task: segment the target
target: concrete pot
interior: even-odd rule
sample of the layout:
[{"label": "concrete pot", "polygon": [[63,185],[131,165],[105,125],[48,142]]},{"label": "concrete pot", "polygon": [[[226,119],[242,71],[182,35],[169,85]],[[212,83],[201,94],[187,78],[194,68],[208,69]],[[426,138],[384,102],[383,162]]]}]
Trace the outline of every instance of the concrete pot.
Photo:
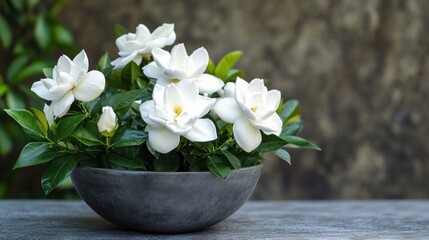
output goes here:
[{"label": "concrete pot", "polygon": [[132,171],[79,167],[74,170],[71,175],[75,188],[83,200],[99,215],[109,221],[124,228],[146,232],[163,233],[176,233],[197,231],[209,227],[223,220],[238,210],[250,196],[253,191],[261,173],[262,165],[231,171],[230,177],[224,181],[210,172],[158,172]]}]

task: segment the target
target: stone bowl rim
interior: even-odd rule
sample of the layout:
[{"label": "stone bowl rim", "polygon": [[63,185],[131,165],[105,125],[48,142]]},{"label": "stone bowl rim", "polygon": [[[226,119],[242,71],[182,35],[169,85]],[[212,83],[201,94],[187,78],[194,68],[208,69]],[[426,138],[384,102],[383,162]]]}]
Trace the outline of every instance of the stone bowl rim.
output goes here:
[{"label": "stone bowl rim", "polygon": [[[83,168],[88,169],[91,171],[105,172],[105,173],[109,172],[114,174],[119,173],[124,173],[134,175],[163,175],[167,176],[182,175],[197,175],[210,174],[216,176],[215,174],[209,171],[194,171],[172,172],[151,171],[143,170],[134,170],[118,169],[102,168],[92,167],[80,166],[75,167],[78,168]],[[259,164],[253,166],[238,168],[240,169],[231,169],[231,173],[240,171],[245,170],[249,170],[257,168],[262,168],[264,164],[263,163],[259,163]]]}]

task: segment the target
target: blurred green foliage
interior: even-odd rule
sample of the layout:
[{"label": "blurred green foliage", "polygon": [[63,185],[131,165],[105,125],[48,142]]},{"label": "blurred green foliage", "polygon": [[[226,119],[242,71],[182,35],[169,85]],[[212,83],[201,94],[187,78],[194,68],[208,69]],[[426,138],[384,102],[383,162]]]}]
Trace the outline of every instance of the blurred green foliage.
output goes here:
[{"label": "blurred green foliage", "polygon": [[28,140],[23,132],[3,110],[8,108],[12,109],[34,107],[41,108],[42,102],[30,90],[31,83],[36,79],[43,76],[42,69],[46,67],[52,67],[56,63],[51,59],[58,59],[58,53],[75,55],[78,51],[71,34],[58,19],[59,12],[68,1],[62,0],[41,1],[37,0],[1,0],[0,5],[0,121],[0,167],[0,192],[0,199],[6,194],[8,184],[11,180],[9,172],[20,150]]}]

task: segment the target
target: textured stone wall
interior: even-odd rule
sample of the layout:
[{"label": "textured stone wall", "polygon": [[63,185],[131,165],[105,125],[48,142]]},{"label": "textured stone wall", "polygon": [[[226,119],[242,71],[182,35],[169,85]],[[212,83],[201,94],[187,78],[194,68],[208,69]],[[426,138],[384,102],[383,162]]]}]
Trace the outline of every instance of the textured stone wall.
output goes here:
[{"label": "textured stone wall", "polygon": [[151,29],[165,22],[176,23],[177,42],[185,42],[189,51],[205,45],[214,60],[218,60],[224,53],[239,49],[245,51],[245,57],[238,63],[240,67],[247,70],[247,80],[257,77],[268,79],[271,88],[281,89],[284,99],[295,98],[301,101],[305,125],[302,135],[323,147],[323,152],[301,151],[291,151],[293,162],[292,167],[271,156],[267,156],[264,172],[254,196],[258,199],[335,198],[429,198],[429,188],[426,184],[429,180],[429,78],[428,31],[429,21],[429,1],[421,0],[395,1],[361,0],[328,1],[320,0],[309,1],[265,0],[244,1],[234,0],[204,0],[182,1],[156,0],[91,1],[73,0],[63,11],[62,18],[72,30],[80,47],[87,50],[92,63],[107,50],[116,57],[113,26],[118,22],[133,32],[138,23],[144,23]]}]

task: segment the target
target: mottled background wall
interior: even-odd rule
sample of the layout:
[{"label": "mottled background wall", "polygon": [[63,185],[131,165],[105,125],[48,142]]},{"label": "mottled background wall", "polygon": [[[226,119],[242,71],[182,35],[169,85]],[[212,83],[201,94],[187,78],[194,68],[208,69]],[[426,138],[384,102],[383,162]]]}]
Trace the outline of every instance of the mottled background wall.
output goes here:
[{"label": "mottled background wall", "polygon": [[255,199],[374,198],[429,198],[429,105],[429,53],[429,1],[421,0],[396,1],[356,0],[339,1],[263,0],[244,1],[234,0],[209,0],[179,1],[157,0],[92,1],[74,0],[61,11],[64,24],[71,29],[80,48],[84,48],[93,62],[107,50],[114,57],[117,51],[114,42],[114,25],[118,22],[133,32],[138,23],[145,23],[151,30],[165,22],[176,23],[177,42],[185,42],[189,51],[204,45],[215,60],[230,51],[239,49],[246,52],[238,66],[247,70],[246,80],[259,77],[269,80],[270,87],[281,89],[284,98],[295,98],[300,100],[303,109],[302,116],[306,123],[302,135],[323,147],[323,152],[301,151],[291,151],[294,165],[290,166],[276,158],[268,156],[260,182],[254,195]]}]

